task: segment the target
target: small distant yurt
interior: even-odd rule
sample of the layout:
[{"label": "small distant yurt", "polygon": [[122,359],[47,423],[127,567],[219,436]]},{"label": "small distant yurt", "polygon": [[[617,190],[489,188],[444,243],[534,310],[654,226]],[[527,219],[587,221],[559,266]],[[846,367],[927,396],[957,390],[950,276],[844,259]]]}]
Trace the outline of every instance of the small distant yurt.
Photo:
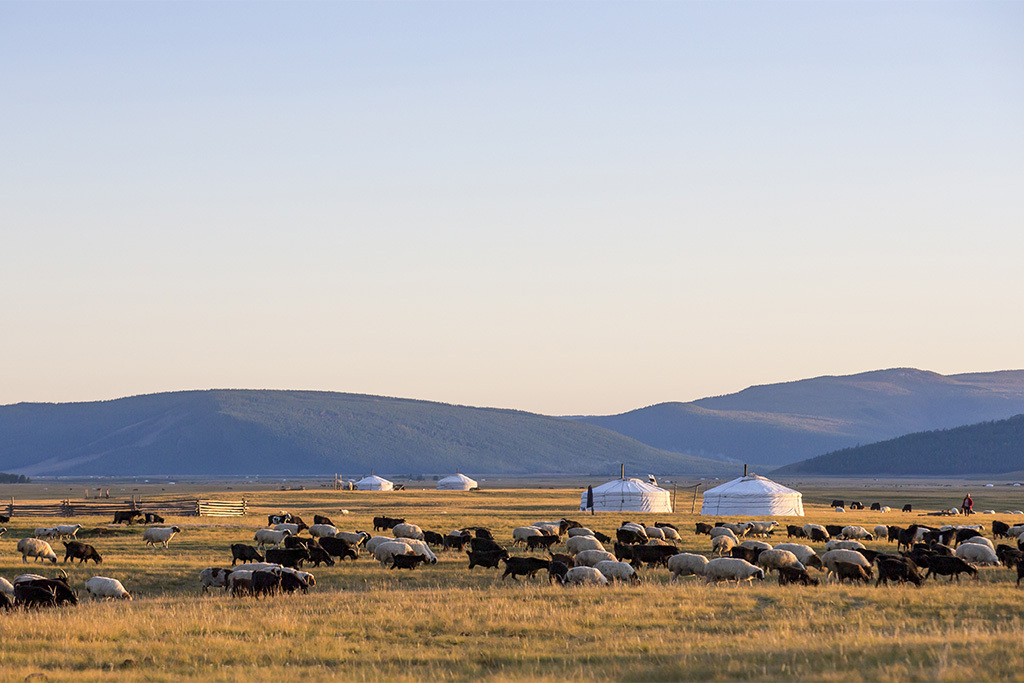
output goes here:
[{"label": "small distant yurt", "polygon": [[437,484],[437,490],[444,490],[467,491],[478,487],[478,483],[474,480],[460,473],[459,473],[440,479]]},{"label": "small distant yurt", "polygon": [[356,482],[356,489],[362,491],[391,491],[394,487],[392,482],[378,476],[372,474]]},{"label": "small distant yurt", "polygon": [[802,493],[755,474],[749,474],[728,482],[704,492],[701,515],[754,516],[803,516]]},{"label": "small distant yurt", "polygon": [[[636,478],[623,478],[613,480],[593,488],[594,512],[672,512],[671,497],[670,492]],[[583,491],[581,498],[580,511],[587,511],[587,491]]]}]

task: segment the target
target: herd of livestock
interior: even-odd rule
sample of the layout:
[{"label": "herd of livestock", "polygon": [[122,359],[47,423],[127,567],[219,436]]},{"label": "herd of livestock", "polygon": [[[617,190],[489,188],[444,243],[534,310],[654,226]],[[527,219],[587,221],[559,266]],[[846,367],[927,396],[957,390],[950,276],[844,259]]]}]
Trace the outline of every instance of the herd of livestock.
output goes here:
[{"label": "herd of livestock", "polygon": [[[465,527],[442,534],[424,529],[401,518],[374,517],[374,532],[339,530],[329,518],[317,514],[309,526],[298,516],[283,512],[268,516],[268,526],[257,530],[251,542],[230,544],[231,566],[205,568],[198,574],[203,593],[218,587],[237,597],[264,597],[281,593],[306,592],[317,583],[309,569],[370,555],[384,568],[414,570],[418,565],[437,563],[436,552],[453,551],[465,554],[469,569],[505,567],[500,580],[547,573],[548,581],[566,585],[641,582],[640,568],[664,568],[669,572],[671,584],[686,576],[703,577],[707,583],[762,580],[775,571],[779,584],[817,585],[821,582],[808,570],[815,569],[825,581],[920,585],[929,577],[946,576],[958,582],[962,573],[977,579],[979,566],[1001,566],[1016,570],[1018,587],[1024,575],[1024,526],[992,521],[991,532],[998,545],[985,536],[982,525],[907,526],[878,525],[869,530],[861,526],[805,524],[785,526],[786,541],[773,545],[767,541],[784,531],[777,521],[695,523],[695,536],[707,535],[710,546],[706,552],[684,552],[678,527],[665,521],[649,526],[626,520],[609,536],[573,520],[542,521],[513,529],[510,542],[500,543],[486,527]],[[23,573],[12,582],[0,577],[0,608],[76,605],[79,597],[62,570],[55,578]],[[103,563],[98,549],[77,539],[81,524],[38,528],[33,536],[18,540],[17,549],[23,560],[58,562],[49,540],[61,540],[65,551],[64,561]],[[118,579],[94,575],[83,586],[93,599],[133,599]],[[147,546],[167,548],[172,538],[182,530],[176,526],[148,526],[141,536]],[[159,514],[128,511],[116,513],[114,523],[132,523],[137,515],[149,524],[164,524]],[[884,541],[896,545],[890,550],[867,549],[862,541]],[[807,543],[825,544],[820,553]],[[521,548],[526,554],[510,554]]]}]

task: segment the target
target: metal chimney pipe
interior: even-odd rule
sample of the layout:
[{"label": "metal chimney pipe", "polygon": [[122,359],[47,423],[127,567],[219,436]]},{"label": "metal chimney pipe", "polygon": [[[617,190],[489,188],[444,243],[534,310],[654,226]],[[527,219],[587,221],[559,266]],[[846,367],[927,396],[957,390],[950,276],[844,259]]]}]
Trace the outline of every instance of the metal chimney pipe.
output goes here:
[{"label": "metal chimney pipe", "polygon": [[620,479],[624,479],[624,464],[621,464],[620,477]]},{"label": "metal chimney pipe", "polygon": [[747,471],[748,467],[747,464],[744,464],[744,469],[743,476],[746,477],[747,475]]}]

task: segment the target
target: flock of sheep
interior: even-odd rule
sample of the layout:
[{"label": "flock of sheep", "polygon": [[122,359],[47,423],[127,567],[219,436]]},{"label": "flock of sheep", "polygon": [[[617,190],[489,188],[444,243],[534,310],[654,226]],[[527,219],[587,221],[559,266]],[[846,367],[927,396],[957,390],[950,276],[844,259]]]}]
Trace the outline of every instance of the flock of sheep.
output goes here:
[{"label": "flock of sheep", "polygon": [[[573,520],[541,521],[513,529],[510,544],[499,543],[488,528],[467,526],[441,535],[400,518],[374,517],[374,533],[339,530],[327,516],[315,515],[311,526],[293,514],[268,515],[268,527],[256,530],[252,544],[232,543],[230,567],[207,567],[198,574],[202,591],[221,587],[232,595],[258,598],[279,593],[307,592],[317,581],[302,565],[317,567],[370,554],[383,568],[412,570],[421,564],[437,564],[435,550],[463,552],[469,561],[468,569],[505,567],[500,579],[535,576],[545,570],[549,581],[569,585],[641,582],[640,568],[667,568],[671,584],[686,576],[702,577],[707,583],[761,581],[775,571],[779,584],[819,585],[809,569],[817,569],[826,582],[869,582],[877,569],[877,585],[895,583],[921,584],[928,576],[978,577],[977,566],[1003,566],[1017,569],[1019,586],[1024,574],[1024,525],[1011,526],[998,520],[992,523],[993,538],[1017,541],[997,544],[985,537],[981,525],[945,525],[934,529],[916,523],[904,528],[879,524],[870,530],[854,525],[795,524],[785,527],[787,541],[773,545],[766,540],[783,531],[777,521],[696,523],[695,534],[709,536],[710,552],[684,551],[678,527],[663,521],[650,526],[627,521],[614,530],[614,537],[588,528]],[[39,607],[78,603],[65,572],[51,579],[35,574],[20,574],[12,583],[0,577],[0,607]],[[46,539],[61,539],[65,548],[64,561],[103,563],[97,549],[76,539],[81,524],[35,529],[35,536],[18,540],[17,549],[24,560],[57,562],[57,555]],[[93,598],[133,599],[118,579],[96,575],[85,582],[85,589]],[[180,527],[147,527],[141,536],[146,546],[166,548]],[[869,550],[861,542],[875,540],[896,543],[892,551]],[[519,547],[530,553],[542,550],[543,554],[511,555]],[[801,540],[825,544],[818,551]]]}]

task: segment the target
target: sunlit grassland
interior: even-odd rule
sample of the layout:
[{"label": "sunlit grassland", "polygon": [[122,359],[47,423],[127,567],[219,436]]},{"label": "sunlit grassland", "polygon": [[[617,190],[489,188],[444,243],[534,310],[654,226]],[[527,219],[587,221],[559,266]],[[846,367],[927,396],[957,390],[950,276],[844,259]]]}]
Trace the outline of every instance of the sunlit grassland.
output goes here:
[{"label": "sunlit grassland", "polygon": [[[250,492],[254,513],[244,518],[169,518],[184,529],[166,551],[143,548],[140,529],[124,537],[92,539],[105,558],[103,565],[67,568],[76,587],[95,574],[118,577],[137,598],[131,603],[90,602],[86,597],[78,608],[31,614],[0,614],[0,678],[17,681],[39,671],[53,680],[272,680],[484,678],[668,680],[672,679],[939,680],[1024,679],[1024,658],[1020,654],[1024,592],[1015,588],[1016,573],[1003,569],[983,569],[981,580],[953,584],[930,582],[925,588],[825,587],[778,587],[773,579],[757,585],[707,587],[692,578],[670,586],[666,570],[642,570],[643,586],[565,589],[548,585],[546,578],[502,583],[494,570],[466,569],[465,555],[439,552],[439,564],[404,572],[384,570],[368,557],[315,571],[318,585],[309,595],[284,596],[258,601],[200,594],[197,574],[203,567],[230,565],[229,543],[249,541],[267,513],[285,509],[311,519],[313,512],[330,515],[343,529],[372,531],[372,515],[386,512],[440,532],[467,525],[490,526],[498,538],[509,540],[513,526],[569,515],[609,534],[623,519],[673,521],[683,530],[682,549],[708,553],[710,542],[691,533],[696,515],[601,514],[593,517],[577,513],[579,490],[520,490],[471,493],[411,492],[377,494],[324,491]],[[801,521],[874,524],[946,521],[916,514],[861,512],[836,513],[815,505]],[[10,578],[26,570],[13,545],[32,528],[58,523],[52,518],[14,518],[0,542],[0,575]],[[74,519],[89,528],[108,522],[107,518]],[[940,491],[933,507],[946,505]]]}]

